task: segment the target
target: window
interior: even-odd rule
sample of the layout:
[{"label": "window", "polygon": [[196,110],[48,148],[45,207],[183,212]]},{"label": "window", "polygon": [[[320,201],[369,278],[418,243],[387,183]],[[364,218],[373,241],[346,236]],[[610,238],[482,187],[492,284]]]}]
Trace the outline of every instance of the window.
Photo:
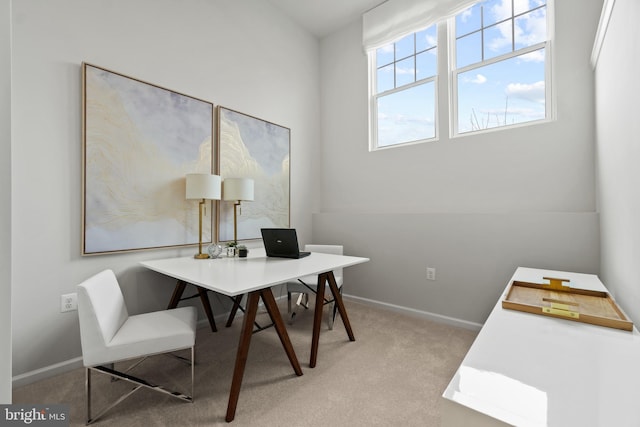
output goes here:
[{"label": "window", "polygon": [[372,133],[376,135],[374,148],[381,148],[435,138],[436,134],[435,118],[437,61],[437,45],[436,26],[433,25],[427,29],[408,35],[393,43],[375,50],[375,86],[371,109],[374,115]]},{"label": "window", "polygon": [[549,117],[549,92],[546,85],[548,48],[546,0],[485,0],[460,13],[451,22],[455,28],[455,43],[450,43],[454,52],[452,83],[453,90],[452,110],[454,134],[458,134],[542,120]]},{"label": "window", "polygon": [[[439,132],[437,125],[437,105],[449,104],[448,124],[452,136],[545,120],[551,118],[550,50],[547,0],[481,0],[449,19],[445,19],[424,29],[398,39],[382,47],[368,50],[370,65],[370,150],[438,139]],[[445,63],[447,57],[449,66],[449,75],[438,75],[438,62]],[[438,33],[438,25],[445,27]]]}]

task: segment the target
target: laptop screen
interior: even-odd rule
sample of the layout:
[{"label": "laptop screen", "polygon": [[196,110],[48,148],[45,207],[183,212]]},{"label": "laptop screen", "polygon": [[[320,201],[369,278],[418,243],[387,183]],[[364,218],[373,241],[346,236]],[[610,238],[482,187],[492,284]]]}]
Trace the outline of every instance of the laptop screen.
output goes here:
[{"label": "laptop screen", "polygon": [[265,248],[266,255],[270,257],[300,258],[300,254],[298,243],[296,229],[280,228],[263,228],[261,231]]}]

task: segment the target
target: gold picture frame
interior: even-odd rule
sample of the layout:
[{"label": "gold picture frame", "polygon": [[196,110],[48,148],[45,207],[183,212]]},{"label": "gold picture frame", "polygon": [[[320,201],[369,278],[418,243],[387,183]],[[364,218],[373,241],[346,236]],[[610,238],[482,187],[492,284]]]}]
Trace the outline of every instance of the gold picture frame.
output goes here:
[{"label": "gold picture frame", "polygon": [[[185,174],[190,173],[214,173],[213,122],[214,105],[210,102],[186,95],[88,63],[82,63],[82,125],[83,158],[82,179],[82,255],[91,255],[150,249],[193,245],[198,243],[198,204],[185,199]],[[203,242],[213,242],[214,209],[208,208],[203,231]]]}]

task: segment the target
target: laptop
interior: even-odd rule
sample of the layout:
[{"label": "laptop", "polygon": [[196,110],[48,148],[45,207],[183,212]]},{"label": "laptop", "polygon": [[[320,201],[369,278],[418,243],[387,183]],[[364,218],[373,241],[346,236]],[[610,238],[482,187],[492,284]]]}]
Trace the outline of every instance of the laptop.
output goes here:
[{"label": "laptop", "polygon": [[278,228],[262,228],[261,231],[266,254],[269,257],[292,258],[296,259],[308,256],[311,252],[303,252],[299,251],[296,229]]}]

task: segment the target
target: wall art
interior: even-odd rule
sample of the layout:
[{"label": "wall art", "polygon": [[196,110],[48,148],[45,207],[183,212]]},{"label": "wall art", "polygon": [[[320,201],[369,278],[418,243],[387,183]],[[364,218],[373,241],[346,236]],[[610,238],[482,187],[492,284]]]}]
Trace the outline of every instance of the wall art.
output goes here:
[{"label": "wall art", "polygon": [[[214,173],[214,151],[212,147],[214,104],[83,62],[83,176],[82,255],[89,255],[155,248],[198,244],[198,201],[185,199],[185,174],[190,173]],[[203,243],[212,241],[214,212],[210,204],[203,222]]]},{"label": "wall art", "polygon": [[[261,235],[260,229],[269,227],[286,228],[290,227],[290,129],[273,123],[226,108],[218,106],[218,148],[219,170],[223,180],[227,178],[252,178],[254,182],[254,201],[242,202],[238,217],[238,240],[260,239]],[[219,205],[218,224],[219,241],[233,241],[233,202],[221,201]]]}]

